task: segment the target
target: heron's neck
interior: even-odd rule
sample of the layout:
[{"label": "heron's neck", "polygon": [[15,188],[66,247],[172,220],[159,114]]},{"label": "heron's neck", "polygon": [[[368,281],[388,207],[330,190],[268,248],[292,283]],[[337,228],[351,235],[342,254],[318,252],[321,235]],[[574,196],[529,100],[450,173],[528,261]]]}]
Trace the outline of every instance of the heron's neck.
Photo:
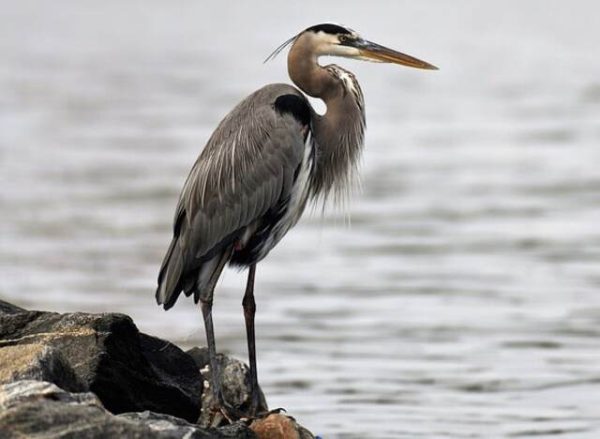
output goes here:
[{"label": "heron's neck", "polygon": [[311,48],[306,45],[300,44],[294,44],[290,50],[288,57],[288,71],[291,79],[297,86],[307,94],[313,97],[321,98],[327,102],[327,98],[337,86],[324,68],[318,64],[317,56]]},{"label": "heron's neck", "polygon": [[288,57],[288,71],[293,82],[308,95],[323,99],[327,108],[325,115],[321,116],[316,115],[313,119],[312,132],[317,151],[316,169],[313,178],[313,195],[326,197],[332,191],[336,198],[343,198],[350,189],[362,149],[365,126],[364,104],[361,90],[353,74],[335,65],[319,66],[315,54],[300,47],[293,47]]}]

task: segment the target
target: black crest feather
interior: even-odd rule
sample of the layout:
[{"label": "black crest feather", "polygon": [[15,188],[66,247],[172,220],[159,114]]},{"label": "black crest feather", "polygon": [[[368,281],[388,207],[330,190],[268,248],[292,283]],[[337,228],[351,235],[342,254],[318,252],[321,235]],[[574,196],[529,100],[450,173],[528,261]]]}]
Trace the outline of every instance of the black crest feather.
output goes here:
[{"label": "black crest feather", "polygon": [[321,31],[322,32],[334,35],[341,34],[351,34],[352,32],[348,29],[342,26],[336,24],[330,23],[324,23],[309,27],[304,31],[312,31],[316,33]]}]

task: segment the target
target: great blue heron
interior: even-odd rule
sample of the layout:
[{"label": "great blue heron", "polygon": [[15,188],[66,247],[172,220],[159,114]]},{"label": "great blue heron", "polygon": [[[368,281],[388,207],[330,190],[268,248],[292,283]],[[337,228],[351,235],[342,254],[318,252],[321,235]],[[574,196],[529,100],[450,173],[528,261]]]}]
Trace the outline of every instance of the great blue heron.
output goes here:
[{"label": "great blue heron", "polygon": [[[254,319],[255,312],[254,283],[256,266],[298,221],[309,199],[326,201],[331,194],[341,195],[349,188],[362,149],[365,126],[365,108],[361,89],[353,73],[333,64],[322,66],[317,63],[320,56],[336,56],[387,63],[394,63],[424,69],[437,69],[433,65],[363,39],[353,30],[339,25],[326,23],[309,27],[281,45],[267,60],[291,44],[288,57],[288,73],[297,88],[286,84],[272,84],[259,89],[239,103],[220,123],[192,168],[182,190],[174,219],[174,235],[160,269],[156,299],[166,309],[171,308],[182,291],[188,296],[193,293],[195,302],[200,301],[204,321],[210,359],[212,392],[219,407],[227,417],[236,411],[223,400],[218,375],[212,317],[213,290],[226,263],[249,268],[246,290],[242,301],[248,342],[251,383],[250,417],[256,415],[259,400],[255,348]],[[327,109],[323,117],[314,111],[303,93],[323,100]]]}]

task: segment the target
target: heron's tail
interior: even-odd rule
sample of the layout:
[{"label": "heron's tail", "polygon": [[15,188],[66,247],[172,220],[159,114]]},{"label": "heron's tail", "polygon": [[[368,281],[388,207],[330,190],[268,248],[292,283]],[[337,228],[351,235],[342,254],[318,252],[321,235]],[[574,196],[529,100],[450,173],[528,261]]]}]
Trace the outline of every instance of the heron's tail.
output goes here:
[{"label": "heron's tail", "polygon": [[201,299],[210,299],[221,272],[231,256],[232,246],[226,247],[209,258],[190,266],[184,258],[184,253],[178,236],[175,236],[170,244],[160,269],[156,294],[157,303],[167,310],[174,305],[182,291],[189,297],[193,292],[195,304]]},{"label": "heron's tail", "polygon": [[168,249],[161,266],[158,278],[158,286],[156,292],[156,300],[159,305],[163,305],[165,311],[174,305],[180,294],[183,286],[183,272],[184,262],[182,250],[179,243],[179,239],[176,235],[171,242]]}]

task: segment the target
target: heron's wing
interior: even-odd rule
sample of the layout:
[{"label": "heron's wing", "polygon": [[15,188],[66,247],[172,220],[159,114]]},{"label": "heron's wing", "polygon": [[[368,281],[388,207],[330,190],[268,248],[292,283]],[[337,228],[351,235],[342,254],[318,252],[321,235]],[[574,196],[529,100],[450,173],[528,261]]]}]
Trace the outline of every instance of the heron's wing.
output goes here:
[{"label": "heron's wing", "polygon": [[[161,268],[157,298],[158,302],[169,306],[173,304],[188,277],[195,274],[202,263],[208,259],[225,244],[230,244],[240,230],[262,216],[281,200],[289,196],[296,172],[304,156],[306,125],[288,113],[279,111],[273,103],[282,92],[270,86],[262,89],[245,99],[221,122],[192,168],[182,191],[175,215],[174,237]],[[292,90],[305,101],[304,97],[291,87],[285,85],[287,94]]]}]

